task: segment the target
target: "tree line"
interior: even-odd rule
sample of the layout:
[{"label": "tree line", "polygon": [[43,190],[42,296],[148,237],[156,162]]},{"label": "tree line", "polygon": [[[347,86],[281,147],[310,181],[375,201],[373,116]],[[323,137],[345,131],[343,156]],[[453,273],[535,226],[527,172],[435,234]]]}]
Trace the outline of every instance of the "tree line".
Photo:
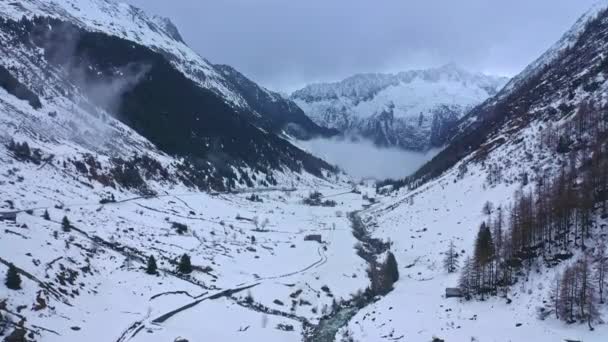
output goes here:
[{"label": "tree line", "polygon": [[[550,301],[544,314],[555,313],[556,317],[570,323],[583,320],[591,328],[593,322],[599,319],[598,305],[604,304],[605,280],[608,266],[604,236],[597,232],[597,217],[608,218],[608,112],[599,110],[591,103],[583,103],[566,124],[558,128],[549,123],[542,131],[539,138],[540,147],[551,150],[561,158],[561,168],[554,177],[543,175],[536,177],[535,183],[528,185],[528,177],[522,183],[523,187],[515,193],[513,202],[506,208],[499,207],[494,209],[490,202],[482,208],[488,219],[480,225],[472,255],[463,262],[460,272],[459,288],[465,298],[484,298],[489,295],[506,294],[511,286],[522,278],[526,279],[531,269],[541,261],[548,267],[559,267],[563,268],[556,279],[549,294]],[[491,168],[492,179],[500,181],[497,170]],[[449,260],[450,248],[445,259],[446,269],[454,264]]]}]

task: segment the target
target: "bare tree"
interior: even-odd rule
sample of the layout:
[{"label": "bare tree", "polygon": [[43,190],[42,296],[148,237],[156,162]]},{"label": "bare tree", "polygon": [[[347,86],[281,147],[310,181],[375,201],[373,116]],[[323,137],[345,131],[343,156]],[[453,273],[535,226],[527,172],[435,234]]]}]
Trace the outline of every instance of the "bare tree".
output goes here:
[{"label": "bare tree", "polygon": [[599,300],[600,304],[604,304],[604,290],[606,286],[606,275],[608,272],[608,256],[606,253],[606,246],[605,241],[602,240],[601,244],[598,247],[598,251],[595,257],[595,267],[597,282],[597,288],[599,296]]},{"label": "bare tree", "polygon": [[458,258],[459,256],[456,250],[453,240],[450,240],[450,242],[447,251],[445,252],[444,263],[444,268],[448,273],[452,273],[456,272],[459,266]]}]

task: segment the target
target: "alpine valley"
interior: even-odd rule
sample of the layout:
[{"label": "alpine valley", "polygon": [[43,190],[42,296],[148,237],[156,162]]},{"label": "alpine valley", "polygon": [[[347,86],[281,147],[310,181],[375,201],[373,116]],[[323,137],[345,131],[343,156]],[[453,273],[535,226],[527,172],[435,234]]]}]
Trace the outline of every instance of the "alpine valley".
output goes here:
[{"label": "alpine valley", "polygon": [[[550,49],[511,80],[467,71],[454,65],[396,74],[359,74],[338,83],[311,85],[287,97],[262,87],[232,67],[207,61],[188,46],[172,22],[113,0],[0,0],[0,277],[0,339],[7,342],[40,341],[192,342],[199,341],[373,341],[538,341],[605,341],[608,334],[607,317],[608,141],[608,0],[589,9]],[[299,147],[298,141],[352,134],[369,138],[377,144],[421,152],[439,146],[442,151],[414,173],[400,180],[359,181]]]}]

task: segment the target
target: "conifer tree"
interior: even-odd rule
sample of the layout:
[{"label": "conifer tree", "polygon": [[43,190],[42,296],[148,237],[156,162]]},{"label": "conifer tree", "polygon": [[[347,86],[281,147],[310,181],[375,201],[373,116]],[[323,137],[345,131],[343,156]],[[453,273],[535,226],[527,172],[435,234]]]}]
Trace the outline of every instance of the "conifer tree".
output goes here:
[{"label": "conifer tree", "polygon": [[45,210],[43,215],[43,219],[49,221],[50,221],[50,216],[48,212],[48,210]]},{"label": "conifer tree", "polygon": [[180,261],[178,265],[178,271],[181,273],[188,274],[192,272],[192,268],[190,256],[188,254],[184,254],[183,256],[182,254]]},{"label": "conifer tree", "polygon": [[458,254],[456,250],[455,246],[452,240],[451,240],[449,244],[448,249],[445,254],[444,262],[444,266],[445,270],[449,273],[453,273],[457,271],[459,265],[458,264]]},{"label": "conifer tree", "polygon": [[399,277],[398,265],[395,257],[393,253],[389,251],[385,265],[385,273],[387,277],[388,275],[388,280],[390,281],[391,285],[396,282],[398,281]]},{"label": "conifer tree", "polygon": [[21,279],[17,269],[16,268],[13,264],[10,264],[6,275],[5,285],[10,289],[14,290],[18,290],[21,289]]},{"label": "conifer tree", "polygon": [[62,220],[62,228],[64,232],[70,232],[71,230],[71,224],[67,216],[64,216]]},{"label": "conifer tree", "polygon": [[146,273],[152,275],[158,274],[157,273],[157,266],[155,258],[151,255],[148,259],[147,264]]},{"label": "conifer tree", "polygon": [[477,289],[482,295],[483,300],[483,294],[495,286],[495,277],[493,263],[495,255],[495,251],[491,231],[484,221],[480,227],[475,244],[474,257],[474,266],[478,269],[479,275],[478,273]]}]

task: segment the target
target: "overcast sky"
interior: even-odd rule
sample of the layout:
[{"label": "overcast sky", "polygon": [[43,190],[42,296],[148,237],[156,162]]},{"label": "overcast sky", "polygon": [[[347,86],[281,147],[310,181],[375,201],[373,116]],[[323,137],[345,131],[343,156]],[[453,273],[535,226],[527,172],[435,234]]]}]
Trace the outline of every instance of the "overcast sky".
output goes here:
[{"label": "overcast sky", "polygon": [[338,80],[360,72],[393,72],[415,68],[430,67],[452,62],[471,70],[511,76],[521,70],[561,36],[596,0],[424,0],[220,0],[126,0],[152,13],[169,17],[177,25],[188,44],[213,63],[230,64],[254,80],[274,90],[291,91],[310,82]]}]

